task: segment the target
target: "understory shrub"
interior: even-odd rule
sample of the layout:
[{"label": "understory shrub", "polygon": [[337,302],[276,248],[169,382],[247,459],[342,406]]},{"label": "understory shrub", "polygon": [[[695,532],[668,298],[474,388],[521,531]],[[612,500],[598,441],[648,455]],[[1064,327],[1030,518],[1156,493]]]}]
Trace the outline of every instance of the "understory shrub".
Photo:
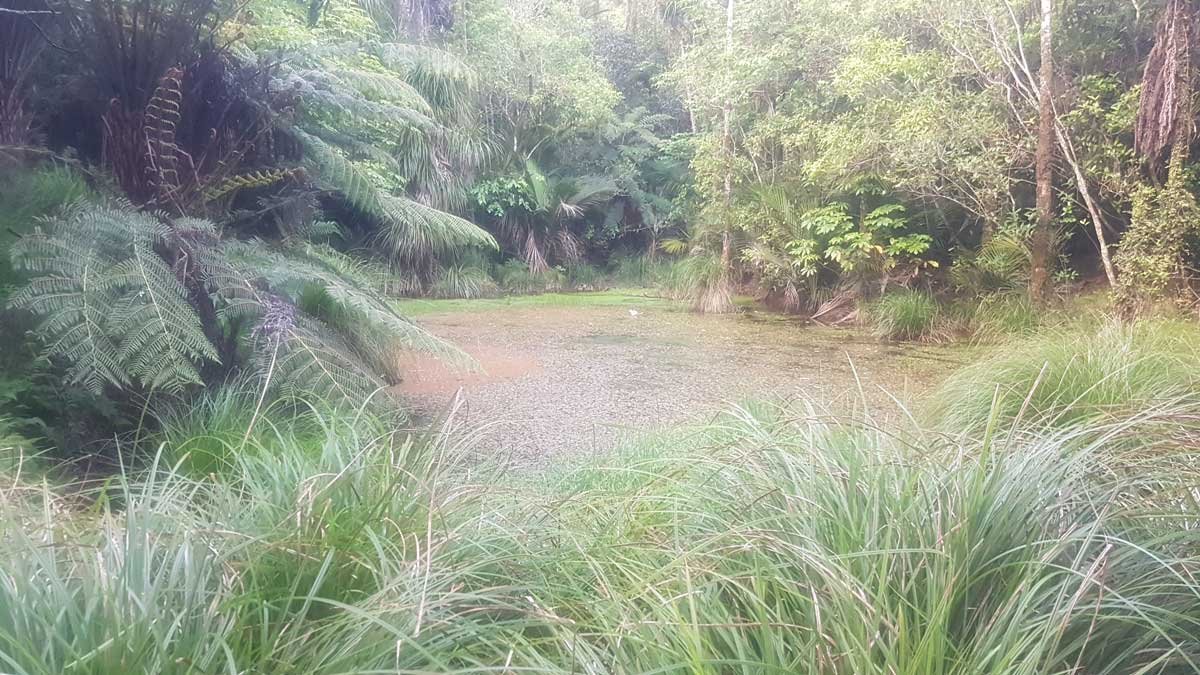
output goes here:
[{"label": "understory shrub", "polygon": [[1029,424],[1061,426],[1086,420],[1101,420],[1127,417],[1136,412],[1196,394],[1200,385],[1200,332],[1191,323],[1167,320],[1148,320],[1130,324],[1110,320],[1097,327],[1063,327],[1046,330],[1024,340],[1011,342],[953,374],[930,398],[934,417],[951,430],[984,430],[994,414],[1000,422],[1009,423],[1021,417]]},{"label": "understory shrub", "polygon": [[545,292],[553,292],[563,290],[567,283],[567,278],[564,272],[557,268],[550,268],[540,273],[532,272],[525,262],[515,259],[509,259],[497,267],[496,275],[499,286],[507,293],[518,294],[535,294]]},{"label": "understory shrub", "polygon": [[869,305],[867,313],[869,321],[875,334],[882,339],[893,340],[920,340],[929,338],[935,329],[939,314],[938,301],[931,294],[921,291],[904,289],[887,293]]},{"label": "understory shrub", "polygon": [[63,206],[71,203],[90,193],[87,183],[74,171],[60,166],[49,166],[37,169],[19,168],[0,172],[0,248],[6,253],[0,256],[0,301],[5,299],[5,288],[16,284],[18,279],[13,269],[7,251],[17,237],[33,230],[39,223],[38,219],[51,214]]},{"label": "understory shrub", "polygon": [[997,233],[981,245],[977,252],[963,255],[956,260],[950,270],[949,279],[952,285],[968,295],[976,296],[991,293],[1002,293],[1025,290],[1028,286],[1031,264],[1030,250],[1025,240],[1027,235],[1022,231]]},{"label": "understory shrub", "polygon": [[653,285],[659,281],[657,273],[662,266],[662,261],[653,261],[646,255],[614,255],[609,262],[610,275],[615,285],[623,287],[640,287]]}]

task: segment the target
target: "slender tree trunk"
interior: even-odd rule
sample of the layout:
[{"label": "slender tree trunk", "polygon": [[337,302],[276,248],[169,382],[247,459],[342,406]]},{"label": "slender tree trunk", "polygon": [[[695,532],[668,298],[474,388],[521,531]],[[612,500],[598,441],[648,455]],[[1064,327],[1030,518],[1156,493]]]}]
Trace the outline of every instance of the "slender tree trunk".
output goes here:
[{"label": "slender tree trunk", "polygon": [[1061,123],[1056,122],[1055,128],[1059,147],[1065,162],[1071,169],[1075,177],[1080,195],[1091,218],[1097,238],[1098,247],[1104,271],[1111,288],[1117,288],[1117,276],[1107,240],[1102,212],[1100,207],[1091,193],[1086,177],[1074,151],[1074,146]]},{"label": "slender tree trunk", "polygon": [[[727,88],[723,109],[722,147],[725,158],[725,167],[723,191],[723,210],[724,226],[722,237],[721,272],[725,284],[732,277],[732,236],[730,218],[732,199],[733,144],[732,139],[732,102],[733,92]],[[727,0],[726,51],[726,69],[732,68],[733,48],[733,28],[735,0]]]},{"label": "slender tree trunk", "polygon": [[[691,82],[691,78],[684,78],[684,87],[685,103],[687,110],[690,132],[695,134],[698,130],[695,108],[695,99]],[[680,59],[684,64],[688,63],[688,47],[686,42],[681,39],[680,52]]]},{"label": "slender tree trunk", "polygon": [[1053,157],[1055,122],[1053,99],[1052,22],[1053,14],[1053,0],[1041,0],[1040,57],[1040,82],[1038,95],[1039,117],[1035,164],[1036,178],[1036,222],[1031,241],[1031,270],[1029,291],[1032,302],[1039,303],[1044,301],[1049,286],[1050,270],[1053,260],[1054,228],[1053,197]]}]

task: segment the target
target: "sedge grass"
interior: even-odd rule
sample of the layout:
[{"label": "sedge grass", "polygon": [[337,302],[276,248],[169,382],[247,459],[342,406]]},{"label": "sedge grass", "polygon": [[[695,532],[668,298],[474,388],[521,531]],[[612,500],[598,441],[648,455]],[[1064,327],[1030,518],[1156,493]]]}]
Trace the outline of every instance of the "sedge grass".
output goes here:
[{"label": "sedge grass", "polygon": [[443,436],[405,434],[375,412],[311,407],[302,434],[271,430],[236,433],[237,414],[210,415],[234,427],[205,433],[232,445],[198,474],[172,446],[187,441],[186,425],[165,429],[155,463],[86,492],[67,493],[9,481],[0,491],[0,670],[18,673],[383,673],[387,672],[822,673],[936,674],[1196,672],[1200,666],[1200,555],[1193,530],[1198,518],[1195,444],[1162,445],[1151,436],[1196,426],[1200,407],[1181,402],[1102,421],[999,433],[999,408],[981,434],[948,434],[914,425],[884,428],[801,406],[737,408],[709,423],[639,439],[610,457],[517,480],[473,480]]}]

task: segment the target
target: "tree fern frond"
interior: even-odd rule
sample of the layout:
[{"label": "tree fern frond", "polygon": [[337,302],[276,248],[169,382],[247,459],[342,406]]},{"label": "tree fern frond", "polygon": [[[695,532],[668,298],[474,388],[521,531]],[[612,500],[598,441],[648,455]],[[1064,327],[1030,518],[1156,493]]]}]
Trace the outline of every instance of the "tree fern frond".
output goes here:
[{"label": "tree fern frond", "polygon": [[202,383],[194,363],[219,360],[218,354],[205,335],[199,318],[187,300],[186,292],[164,262],[152,252],[136,245],[131,247],[132,257],[113,268],[113,279],[129,289],[112,309],[111,328],[115,335],[121,335],[119,358],[133,377],[151,387],[179,391],[185,385]]},{"label": "tree fern frond", "polygon": [[438,257],[473,247],[497,249],[498,245],[492,236],[474,223],[453,215],[402,197],[382,195],[380,199],[381,210],[384,216],[377,236],[382,245],[397,259],[411,260],[426,257]]},{"label": "tree fern frond", "polygon": [[[416,89],[402,80],[355,69],[346,68],[333,72],[323,69],[295,70],[285,84],[296,89],[311,106],[315,104],[315,108],[335,111],[359,124],[365,121],[372,121],[390,126],[405,125],[416,128],[429,129],[433,127],[432,109]],[[389,92],[390,96],[376,96],[381,92]]]},{"label": "tree fern frond", "polygon": [[338,150],[315,136],[298,131],[324,184],[342,193],[350,204],[372,217],[380,224],[378,238],[395,258],[409,260],[442,255],[474,246],[496,248],[497,244],[490,234],[471,222],[403,197],[392,196],[381,191]]},{"label": "tree fern frond", "polygon": [[338,78],[347,86],[372,99],[388,101],[401,105],[416,111],[427,117],[433,115],[433,109],[420,92],[411,84],[402,78],[390,73],[347,68],[333,70],[331,74]]},{"label": "tree fern frond", "polygon": [[[229,302],[239,303],[242,309],[258,305],[261,312],[276,307],[283,297],[324,324],[326,329],[338,335],[340,342],[358,354],[358,361],[373,366],[378,371],[389,370],[398,350],[405,349],[433,353],[452,362],[469,365],[472,360],[454,346],[438,338],[395,311],[381,292],[388,273],[372,264],[354,259],[327,246],[309,244],[287,248],[270,247],[260,242],[240,242],[229,246],[228,259],[243,272],[240,282],[234,274],[223,288]],[[260,290],[250,279],[257,277],[271,289],[271,293]]]},{"label": "tree fern frond", "polygon": [[205,201],[214,201],[235,192],[240,190],[264,187],[289,179],[296,175],[296,169],[276,169],[250,172],[228,177],[219,183],[208,188],[204,193]]},{"label": "tree fern frond", "polygon": [[119,349],[115,339],[107,330],[109,293],[91,267],[85,264],[81,274],[69,277],[48,275],[35,278],[10,298],[10,306],[27,310],[43,318],[39,332],[47,344],[46,352],[49,357],[62,359],[68,363],[68,380],[96,394],[101,393],[105,385],[124,386],[130,382],[118,357]]},{"label": "tree fern frond", "polygon": [[284,309],[266,313],[257,331],[260,338],[256,341],[256,364],[273,391],[283,398],[308,398],[314,395],[325,400],[343,400],[357,404],[371,396],[377,389],[387,386],[367,366],[354,357],[354,352],[338,336],[315,320],[299,315],[292,315],[284,321],[278,313]]},{"label": "tree fern frond", "polygon": [[217,354],[206,335],[178,277],[153,247],[213,232],[188,220],[178,232],[158,218],[131,210],[126,203],[107,204],[78,203],[65,210],[60,217],[44,222],[44,229],[19,241],[13,248],[15,263],[37,275],[11,299],[12,303],[42,317],[39,331],[47,345],[47,353],[68,362],[69,379],[99,393],[107,383],[119,387],[134,383],[176,391],[199,380],[196,364],[217,359]]},{"label": "tree fern frond", "polygon": [[315,169],[321,183],[326,187],[341,193],[352,206],[369,214],[381,213],[380,192],[371,182],[369,178],[358,169],[337,149],[316,136],[296,129],[295,133],[305,148],[306,161]]}]

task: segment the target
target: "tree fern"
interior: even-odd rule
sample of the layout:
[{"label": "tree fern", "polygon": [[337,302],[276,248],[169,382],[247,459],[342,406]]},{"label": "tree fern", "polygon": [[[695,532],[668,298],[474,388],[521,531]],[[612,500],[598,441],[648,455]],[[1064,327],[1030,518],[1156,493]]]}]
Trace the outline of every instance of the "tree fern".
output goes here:
[{"label": "tree fern", "polygon": [[[288,396],[306,392],[334,398],[367,396],[385,382],[382,373],[393,379],[397,349],[427,350],[465,362],[463,354],[397,313],[378,290],[387,276],[382,269],[318,244],[271,245],[260,241],[223,241],[211,222],[190,218],[168,219],[136,211],[127,203],[99,204],[79,202],[13,246],[14,263],[35,276],[12,297],[12,304],[37,314],[48,355],[67,364],[69,380],[99,394],[107,386],[177,391],[200,382],[203,365],[218,362],[218,353],[207,336],[244,327],[254,355],[250,368],[262,372],[272,390]],[[198,310],[209,302],[207,315]]]},{"label": "tree fern", "polygon": [[298,132],[320,181],[328,188],[340,192],[349,203],[373,219],[378,226],[378,238],[394,259],[410,260],[428,256],[437,256],[475,246],[496,248],[495,239],[475,224],[453,215],[419,203],[409,198],[387,194],[381,190],[339,150],[314,135]]},{"label": "tree fern", "polygon": [[396,259],[409,260],[441,256],[473,247],[497,248],[495,238],[474,223],[407,198],[385,195],[380,198],[383,216],[377,237],[384,247]]},{"label": "tree fern", "polygon": [[433,115],[433,108],[413,85],[397,75],[391,73],[344,67],[333,70],[332,75],[337,78],[346,86],[355,90],[373,100],[389,101],[408,108],[428,118]]},{"label": "tree fern", "polygon": [[163,261],[152,250],[135,243],[131,247],[131,257],[116,266],[113,271],[118,282],[129,289],[111,308],[111,324],[115,334],[121,336],[119,359],[131,377],[151,388],[179,389],[183,385],[202,382],[194,364],[206,361],[218,361],[218,355],[206,336],[198,316],[188,301],[186,291]]},{"label": "tree fern", "polygon": [[43,228],[15,244],[12,251],[15,266],[38,275],[12,297],[11,304],[42,316],[40,328],[49,355],[68,362],[70,380],[98,393],[108,384],[122,386],[131,383],[174,391],[199,380],[197,365],[218,358],[186,296],[186,291],[153,246],[168,236],[167,227],[153,216],[133,211],[128,204],[102,205],[80,202],[67,209],[62,216],[43,222]]},{"label": "tree fern", "polygon": [[484,231],[450,213],[467,209],[466,189],[475,169],[490,152],[490,145],[469,104],[474,79],[470,69],[454,56],[431,48],[369,41],[318,44],[280,66],[271,86],[280,91],[287,91],[304,103],[295,119],[280,120],[281,130],[298,140],[304,151],[303,161],[319,187],[341,194],[351,206],[366,216],[395,262],[415,263],[428,271],[433,258],[474,246],[496,247],[493,239]]}]

